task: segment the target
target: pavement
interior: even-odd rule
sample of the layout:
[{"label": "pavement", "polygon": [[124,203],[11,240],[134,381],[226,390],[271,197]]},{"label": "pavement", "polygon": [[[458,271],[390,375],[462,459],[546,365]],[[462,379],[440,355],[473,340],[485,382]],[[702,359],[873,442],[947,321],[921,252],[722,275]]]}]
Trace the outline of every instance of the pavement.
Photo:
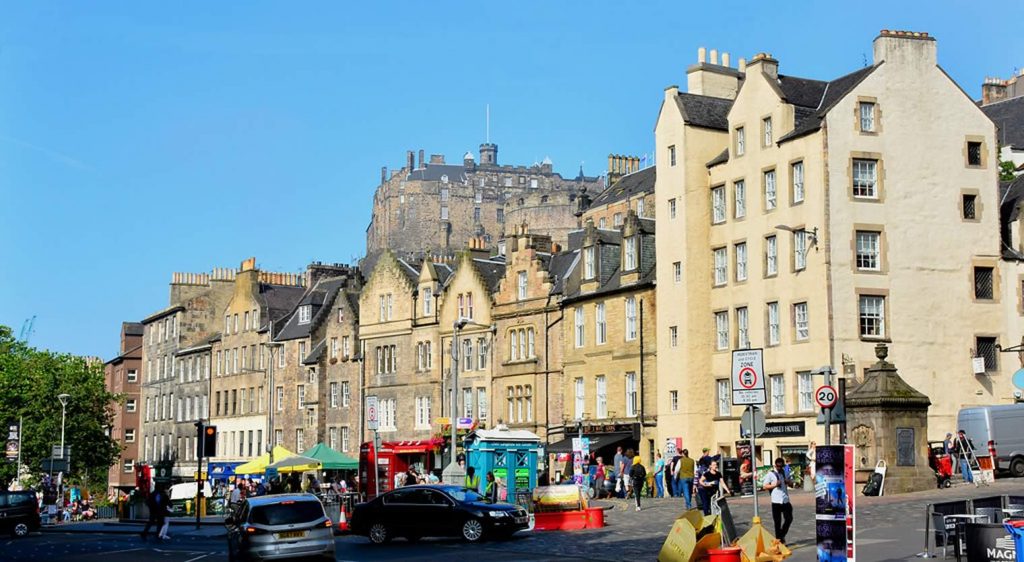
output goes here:
[{"label": "pavement", "polygon": [[[398,538],[385,545],[372,545],[365,537],[345,536],[336,539],[338,561],[373,560],[463,560],[526,561],[555,560],[560,562],[587,561],[655,560],[674,519],[684,511],[681,498],[644,499],[642,512],[634,511],[631,500],[605,500],[593,504],[607,506],[605,528],[576,531],[519,533],[510,540],[469,544],[453,539],[425,539],[413,544]],[[226,561],[224,530],[221,522],[212,518],[197,530],[193,519],[173,519],[169,541],[140,541],[141,522],[89,522],[62,524],[25,539],[0,539],[0,560],[20,561],[137,562],[144,559],[172,562]],[[857,496],[857,558],[863,562],[890,562],[915,560],[925,549],[925,516],[928,503],[1005,494],[1024,494],[1024,479],[1007,479],[982,487],[963,485],[948,489],[874,498]],[[794,552],[790,562],[815,562],[813,495],[808,492],[793,493],[794,521],[788,537]],[[753,509],[752,498],[733,498],[728,501],[738,531],[743,534],[749,527]],[[758,501],[766,530],[773,531],[767,495],[761,494]]]}]

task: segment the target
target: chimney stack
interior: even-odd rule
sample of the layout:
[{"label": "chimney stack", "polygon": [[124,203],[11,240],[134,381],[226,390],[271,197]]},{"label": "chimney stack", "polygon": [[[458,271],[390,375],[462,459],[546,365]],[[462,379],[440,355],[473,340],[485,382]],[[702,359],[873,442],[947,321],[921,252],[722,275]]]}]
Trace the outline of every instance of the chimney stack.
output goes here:
[{"label": "chimney stack", "polygon": [[414,153],[412,150],[408,150],[406,154],[406,171],[409,172],[413,171],[415,162],[414,159]]},{"label": "chimney stack", "polygon": [[711,49],[710,54],[710,64],[714,65],[718,65],[718,53],[717,49]]},{"label": "chimney stack", "polygon": [[706,48],[704,47],[699,47],[698,52],[698,64],[702,64],[706,62]]},{"label": "chimney stack", "polygon": [[382,184],[386,183],[387,177],[387,168],[386,166],[382,166],[381,171],[381,184]]},{"label": "chimney stack", "polygon": [[722,53],[722,66],[729,67],[730,65],[730,57],[729,53],[725,52],[727,53]]},{"label": "chimney stack", "polygon": [[746,59],[742,57],[741,56],[738,60],[738,65],[737,70],[741,73],[745,73],[746,67]]},{"label": "chimney stack", "polygon": [[418,153],[418,169],[423,169],[424,167],[424,159],[425,153],[423,149],[420,149]]}]

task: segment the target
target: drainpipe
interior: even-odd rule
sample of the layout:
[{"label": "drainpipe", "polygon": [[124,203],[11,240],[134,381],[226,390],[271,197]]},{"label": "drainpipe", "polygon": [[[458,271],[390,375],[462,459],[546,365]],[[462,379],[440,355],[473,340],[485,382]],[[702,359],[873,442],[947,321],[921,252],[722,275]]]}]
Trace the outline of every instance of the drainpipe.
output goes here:
[{"label": "drainpipe", "polygon": [[644,415],[644,337],[643,325],[644,309],[643,307],[644,301],[642,297],[637,300],[639,300],[639,389],[639,419],[641,427],[641,438],[645,422]]},{"label": "drainpipe", "polygon": [[561,322],[564,316],[564,311],[559,306],[559,318],[548,324],[548,318],[551,302],[551,296],[548,295],[545,307],[545,340],[544,363],[545,385],[545,415],[546,433],[545,438],[548,438],[551,431],[550,414],[549,410],[550,396],[550,372],[549,359],[550,343],[549,339],[550,329]]}]

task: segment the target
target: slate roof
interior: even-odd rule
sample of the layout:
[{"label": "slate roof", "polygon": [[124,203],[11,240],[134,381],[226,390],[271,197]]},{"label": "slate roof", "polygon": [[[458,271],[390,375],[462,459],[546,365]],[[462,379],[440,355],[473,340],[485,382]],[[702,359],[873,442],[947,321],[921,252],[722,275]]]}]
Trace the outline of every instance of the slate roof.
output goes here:
[{"label": "slate roof", "polygon": [[1011,227],[1013,222],[1021,219],[1020,208],[1024,200],[1024,174],[1011,182],[1000,182],[1000,194],[1001,198],[1000,209],[1000,233],[1002,245],[1002,258],[1024,261],[1024,254],[1016,250],[1012,245]]},{"label": "slate roof", "polygon": [[728,113],[732,105],[733,100],[680,92],[676,98],[676,102],[685,122],[694,126],[719,130],[728,130]]},{"label": "slate roof", "polygon": [[424,168],[415,170],[409,173],[406,179],[410,180],[439,181],[446,175],[449,182],[463,182],[468,181],[468,177],[465,173],[466,169],[463,165],[433,164],[427,164]]},{"label": "slate roof", "polygon": [[498,285],[504,276],[506,267],[505,263],[490,260],[478,259],[473,259],[473,266],[478,271],[485,282],[489,291],[493,292],[497,290]]},{"label": "slate roof", "polygon": [[123,327],[125,335],[132,336],[144,336],[144,325],[139,322],[124,322]]},{"label": "slate roof", "polygon": [[795,113],[796,124],[793,130],[779,139],[778,144],[809,134],[819,129],[827,112],[874,70],[878,66],[874,64],[828,82],[780,76],[779,85],[788,103],[796,105],[798,109]]},{"label": "slate roof", "polygon": [[1022,96],[993,103],[980,108],[998,127],[997,138],[1001,146],[1008,146],[1018,149],[1024,149],[1024,96]]},{"label": "slate roof", "polygon": [[313,365],[318,364],[323,355],[326,345],[326,339],[323,339],[315,345],[313,347],[309,354],[302,360],[302,365]]},{"label": "slate roof", "polygon": [[[567,273],[559,291],[565,296],[565,303],[615,292],[626,287],[621,284],[622,266],[620,260],[619,249],[622,243],[622,231],[595,229],[602,246],[598,276],[599,286],[594,292],[580,293],[580,287],[583,282],[579,268],[573,268]],[[640,275],[637,282],[628,284],[627,288],[640,288],[654,283],[656,276],[656,261],[653,257],[654,244],[647,245],[641,241],[641,252],[648,251],[653,253],[645,257],[642,253],[639,262]],[[639,231],[644,239],[653,242],[656,226],[654,219],[637,218]],[[586,231],[581,230],[570,233],[569,244],[577,261]]]},{"label": "slate roof", "polygon": [[[348,277],[340,276],[320,280],[300,298],[293,311],[285,321],[279,332],[275,336],[275,341],[284,341],[308,337],[314,326],[318,325],[322,315],[327,313],[338,292],[346,283]],[[310,321],[303,323],[299,323],[299,308],[306,305],[311,306]]]},{"label": "slate roof", "polygon": [[706,167],[710,168],[714,166],[728,162],[729,158],[729,150],[730,149],[726,148],[717,156],[711,160],[706,164]]},{"label": "slate roof", "polygon": [[590,208],[628,199],[638,194],[653,193],[655,187],[656,167],[651,166],[642,170],[622,176],[619,180],[599,194],[590,204]]},{"label": "slate roof", "polygon": [[550,266],[548,270],[553,279],[552,294],[563,294],[565,289],[565,282],[567,278],[572,272],[579,260],[579,249],[560,252],[551,256]]},{"label": "slate roof", "polygon": [[283,321],[287,319],[287,315],[293,311],[296,305],[306,291],[304,287],[273,285],[265,283],[260,283],[257,299],[261,306],[262,312],[261,316],[266,320],[260,330],[272,328],[271,333],[276,333],[283,328]]}]

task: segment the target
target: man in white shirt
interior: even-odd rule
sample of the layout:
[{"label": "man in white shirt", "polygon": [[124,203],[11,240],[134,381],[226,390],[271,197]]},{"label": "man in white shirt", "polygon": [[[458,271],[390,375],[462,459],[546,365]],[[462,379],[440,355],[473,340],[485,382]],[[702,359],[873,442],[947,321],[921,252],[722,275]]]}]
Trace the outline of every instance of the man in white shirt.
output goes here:
[{"label": "man in white shirt", "polygon": [[774,469],[765,476],[763,488],[771,493],[772,512],[776,538],[785,544],[787,534],[793,519],[792,508],[787,487],[792,485],[792,481],[785,476],[785,463],[783,457],[775,458]]}]

